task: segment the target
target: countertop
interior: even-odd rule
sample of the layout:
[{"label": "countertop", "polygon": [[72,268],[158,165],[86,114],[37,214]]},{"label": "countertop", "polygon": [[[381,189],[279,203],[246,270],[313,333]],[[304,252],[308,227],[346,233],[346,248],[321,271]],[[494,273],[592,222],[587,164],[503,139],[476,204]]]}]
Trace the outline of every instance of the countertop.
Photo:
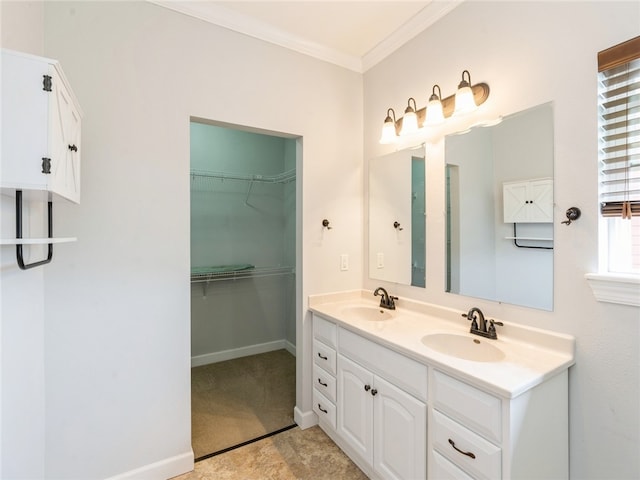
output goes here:
[{"label": "countertop", "polygon": [[[569,335],[520,325],[500,319],[505,325],[498,328],[498,340],[490,340],[469,333],[469,323],[458,311],[421,302],[401,299],[396,310],[387,310],[393,318],[386,320],[373,321],[354,317],[345,313],[345,308],[354,306],[379,307],[379,300],[369,292],[356,290],[309,297],[309,308],[312,312],[332,321],[340,326],[425,364],[436,368],[502,397],[513,398],[567,369],[574,364],[575,352],[575,338]],[[502,350],[505,356],[502,360],[490,362],[465,360],[433,350],[422,343],[423,336],[435,333],[449,333],[467,336],[490,343]]]}]

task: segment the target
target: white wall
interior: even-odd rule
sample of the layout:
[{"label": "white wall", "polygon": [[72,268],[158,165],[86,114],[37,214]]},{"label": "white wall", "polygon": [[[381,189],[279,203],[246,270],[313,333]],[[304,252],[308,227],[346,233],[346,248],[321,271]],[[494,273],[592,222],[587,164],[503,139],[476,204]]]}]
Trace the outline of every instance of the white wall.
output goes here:
[{"label": "white wall", "polygon": [[[189,117],[193,116],[301,136],[298,192],[300,209],[298,221],[300,268],[298,274],[297,345],[307,349],[311,341],[305,300],[309,294],[356,288],[361,284],[362,232],[362,89],[360,75],[143,2],[45,2],[44,55],[59,59],[84,111],[82,202],[58,208],[54,229],[79,236],[78,244],[56,250],[53,263],[33,275],[39,276],[27,285],[46,313],[34,316],[43,323],[44,347],[33,351],[38,365],[45,361],[45,430],[40,419],[33,428],[31,457],[48,478],[102,478],[147,467],[146,477],[164,478],[190,467],[189,290]],[[302,354],[298,356],[297,407],[303,412],[311,411],[311,364]],[[24,310],[3,305],[3,326],[18,319]],[[348,253],[352,261],[349,272],[339,271],[339,254]],[[21,16],[2,17],[4,23],[27,28]],[[327,236],[320,225],[323,218],[329,218],[334,228]],[[32,408],[2,413],[28,416]],[[30,347],[33,340],[20,340],[14,348]],[[13,282],[12,275],[2,272],[3,283]],[[21,464],[22,472],[32,473],[32,466]]]},{"label": "white wall", "polygon": [[452,136],[447,139],[445,146],[447,163],[457,166],[458,187],[458,198],[452,201],[458,204],[459,214],[453,223],[457,231],[459,257],[454,264],[459,264],[459,271],[453,276],[458,278],[459,288],[451,291],[461,292],[471,297],[496,298],[496,269],[494,202],[494,169],[491,137],[487,129],[472,129],[464,135]]},{"label": "white wall", "polygon": [[[0,390],[0,478],[40,478],[44,476],[45,389],[44,366],[44,306],[43,287],[44,277],[42,268],[22,271],[17,267],[15,246],[2,246],[0,254],[0,376],[2,380]],[[41,55],[44,49],[44,37],[42,27],[44,9],[41,2],[1,2],[0,6],[1,28],[1,47]],[[15,237],[15,199],[2,194],[1,199],[0,229],[2,237]],[[41,223],[46,209],[43,205],[30,206],[25,204],[23,208],[26,216],[23,234],[27,236],[30,223]],[[43,248],[25,247],[26,262],[36,261],[43,258]]]},{"label": "white wall", "polygon": [[[555,173],[555,303],[553,313],[444,293],[444,172],[443,141],[435,141],[427,147],[427,289],[387,284],[393,294],[440,304],[465,311],[472,305],[479,306],[488,316],[573,334],[577,339],[576,365],[570,370],[570,429],[571,479],[613,478],[628,479],[640,477],[639,443],[640,421],[638,406],[640,402],[639,313],[637,308],[596,302],[584,278],[584,273],[597,271],[597,124],[596,55],[598,51],[638,35],[640,5],[636,2],[469,2],[463,4],[364,75],[365,102],[364,109],[365,160],[388,152],[389,148],[377,143],[386,108],[402,108],[409,96],[421,96],[418,106],[425,106],[432,84],[439,83],[444,96],[453,94],[463,69],[469,69],[473,83],[484,81],[490,85],[491,95],[482,110],[487,117],[512,113],[549,101],[554,101]],[[568,227],[561,225],[566,208],[577,205],[582,211],[582,218]],[[381,283],[369,280],[365,275],[364,285],[370,290]]]},{"label": "white wall", "polygon": [[[403,152],[395,152],[376,159],[370,165],[368,182],[369,188],[372,193],[372,201],[369,205],[370,221],[369,241],[371,242],[371,253],[369,257],[369,270],[373,278],[411,284],[411,249],[412,231],[411,218],[412,164],[411,153]],[[402,230],[393,228],[394,222],[399,222]],[[378,267],[378,255],[383,257]]]}]

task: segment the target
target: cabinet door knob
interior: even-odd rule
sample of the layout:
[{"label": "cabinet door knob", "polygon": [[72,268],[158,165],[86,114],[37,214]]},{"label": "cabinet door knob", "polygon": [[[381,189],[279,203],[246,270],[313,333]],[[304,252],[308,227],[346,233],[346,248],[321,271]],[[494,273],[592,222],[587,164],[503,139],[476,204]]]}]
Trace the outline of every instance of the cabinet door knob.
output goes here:
[{"label": "cabinet door knob", "polygon": [[364,386],[364,390],[368,392],[371,388],[371,386],[367,384],[367,385]]},{"label": "cabinet door knob", "polygon": [[324,413],[328,413],[328,411],[327,410],[322,408],[321,404],[318,403],[318,406],[319,410],[323,412]]},{"label": "cabinet door knob", "polygon": [[471,458],[474,459],[476,458],[475,454],[474,454],[471,452],[467,452],[463,451],[456,447],[456,446],[453,440],[452,439],[448,439],[449,444],[458,452]]},{"label": "cabinet door knob", "polygon": [[321,378],[318,378],[318,383],[323,386],[325,387],[329,386],[327,385],[329,384],[322,382]]},{"label": "cabinet door knob", "polygon": [[371,395],[373,396],[377,395],[378,392],[377,389],[372,389],[371,391]]},{"label": "cabinet door knob", "polygon": [[78,150],[77,146],[75,144],[73,145],[68,145],[68,149],[73,152],[77,152]]}]

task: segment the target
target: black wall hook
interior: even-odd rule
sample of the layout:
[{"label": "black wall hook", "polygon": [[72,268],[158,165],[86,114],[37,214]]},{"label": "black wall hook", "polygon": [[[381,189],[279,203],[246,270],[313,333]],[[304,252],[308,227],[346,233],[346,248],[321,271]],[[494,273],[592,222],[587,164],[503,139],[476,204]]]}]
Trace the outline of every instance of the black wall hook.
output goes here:
[{"label": "black wall hook", "polygon": [[564,224],[569,225],[574,221],[581,217],[581,210],[577,207],[569,207],[571,208],[567,209],[566,214],[567,220],[560,223]]}]

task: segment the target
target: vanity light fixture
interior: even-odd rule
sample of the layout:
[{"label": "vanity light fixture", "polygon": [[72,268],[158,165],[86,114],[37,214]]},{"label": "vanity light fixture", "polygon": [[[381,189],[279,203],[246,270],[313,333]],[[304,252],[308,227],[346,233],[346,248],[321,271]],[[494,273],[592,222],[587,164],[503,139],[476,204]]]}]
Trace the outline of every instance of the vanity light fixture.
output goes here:
[{"label": "vanity light fixture", "polygon": [[[477,109],[477,107],[471,87],[471,82],[469,70],[464,70],[462,73],[462,79],[458,86],[458,89],[455,95],[455,104],[454,115],[461,115],[469,113]],[[464,78],[466,73],[468,81]]]},{"label": "vanity light fixture", "polygon": [[[432,87],[432,95],[430,96],[428,104],[426,108],[425,122],[423,123],[427,126],[431,126],[436,125],[443,123],[445,119],[444,116],[443,107],[441,99],[441,92],[440,88],[437,84]],[[437,87],[438,93],[435,92]]]},{"label": "vanity light fixture", "polygon": [[381,137],[379,142],[382,144],[390,144],[395,143],[397,138],[396,123],[395,113],[393,109],[389,107],[382,129]]},{"label": "vanity light fixture", "polygon": [[457,116],[475,110],[487,100],[490,92],[489,85],[485,83],[471,84],[471,78],[468,70],[464,70],[456,93],[445,98],[442,97],[439,85],[433,85],[432,94],[426,107],[418,109],[414,98],[410,97],[403,117],[396,119],[394,110],[389,107],[384,123],[380,143],[385,144],[392,144],[399,141],[399,136],[408,136],[417,133],[427,127],[437,126],[453,115]]},{"label": "vanity light fixture", "polygon": [[[419,128],[418,123],[418,118],[416,112],[417,108],[415,100],[412,96],[408,100],[408,105],[405,111],[402,123],[402,127],[400,135],[404,136],[413,134],[417,132]],[[410,105],[413,100],[413,107]]]}]

